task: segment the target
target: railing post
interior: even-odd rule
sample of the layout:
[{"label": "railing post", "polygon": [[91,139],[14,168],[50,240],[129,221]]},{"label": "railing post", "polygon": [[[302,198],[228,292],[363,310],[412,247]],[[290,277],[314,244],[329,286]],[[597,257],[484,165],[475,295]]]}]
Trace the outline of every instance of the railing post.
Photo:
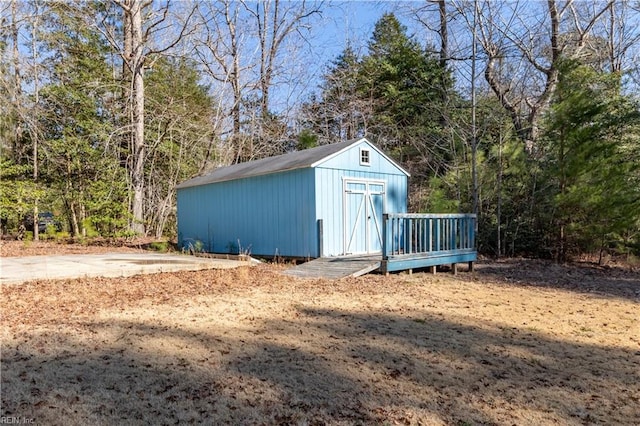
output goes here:
[{"label": "railing post", "polygon": [[[384,260],[388,260],[389,234],[389,227],[388,223],[389,219],[389,214],[384,212],[383,216],[382,233],[383,231],[382,252],[382,259]],[[391,229],[393,228],[392,226]]]},{"label": "railing post", "polygon": [[458,237],[457,239],[458,231],[458,219],[454,218],[455,219],[451,219],[451,245],[450,249],[455,250],[459,249],[458,244]]},{"label": "railing post", "polygon": [[409,254],[410,254],[414,253],[413,248],[413,236],[412,223],[412,219],[408,218],[406,224],[407,222],[407,228],[409,228],[405,231],[407,232],[407,236],[408,250],[404,250]]},{"label": "railing post", "polygon": [[417,248],[419,252],[423,253],[424,251],[424,245],[423,241],[424,235],[424,220],[422,219],[417,219],[416,225],[417,227],[417,238],[418,246]]},{"label": "railing post", "polygon": [[475,232],[477,225],[477,216],[473,214],[472,219],[471,234],[471,248],[475,249],[476,247],[475,239],[476,237]]},{"label": "railing post", "polygon": [[396,255],[400,254],[401,247],[403,244],[403,237],[404,239],[403,230],[401,227],[401,218],[395,217],[390,220],[392,220],[394,232],[392,232],[393,238],[393,242],[394,246],[393,247],[392,254]]},{"label": "railing post", "polygon": [[467,230],[468,224],[468,219],[467,217],[460,219],[460,248],[465,249],[468,247],[468,234]]},{"label": "railing post", "polygon": [[323,249],[324,244],[323,240],[324,236],[323,223],[323,219],[318,219],[317,223],[318,225],[318,257],[323,257]]}]

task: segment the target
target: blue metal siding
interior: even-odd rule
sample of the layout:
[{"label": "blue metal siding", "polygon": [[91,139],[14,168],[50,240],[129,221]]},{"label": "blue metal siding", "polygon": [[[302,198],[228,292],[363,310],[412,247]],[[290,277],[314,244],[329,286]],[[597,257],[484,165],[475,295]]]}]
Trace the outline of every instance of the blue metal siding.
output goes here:
[{"label": "blue metal siding", "polygon": [[[371,173],[379,175],[404,175],[404,173],[392,162],[377,152],[373,147],[364,140],[359,143],[350,146],[349,149],[327,160],[320,163],[318,167],[361,172],[366,173]],[[368,149],[370,152],[370,165],[360,165],[360,148]]]},{"label": "blue metal siding", "polygon": [[314,205],[315,197],[313,169],[301,169],[291,171],[194,187],[185,188],[178,190],[178,231],[179,245],[183,247],[198,240],[204,251],[220,253],[235,253],[246,250],[252,254],[266,256],[318,256],[318,239]]},{"label": "blue metal siding", "polygon": [[363,171],[325,168],[324,166],[315,168],[316,180],[316,217],[323,220],[323,256],[338,256],[344,253],[343,186],[343,178],[355,178],[369,180],[382,180],[386,182],[385,206],[384,213],[407,213],[407,177],[395,169],[396,174],[373,173],[368,170]]},{"label": "blue metal siding", "polygon": [[[276,255],[298,257],[338,256],[344,254],[344,229],[343,180],[349,178],[386,181],[384,213],[407,213],[407,176],[401,169],[363,141],[324,161],[319,161],[315,168],[305,168],[178,189],[178,242],[180,246],[199,245],[203,251],[219,253],[235,253],[246,250],[252,254],[271,257]],[[370,166],[360,165],[360,147],[370,148]],[[318,253],[318,222],[321,218],[323,222],[323,253]]]}]

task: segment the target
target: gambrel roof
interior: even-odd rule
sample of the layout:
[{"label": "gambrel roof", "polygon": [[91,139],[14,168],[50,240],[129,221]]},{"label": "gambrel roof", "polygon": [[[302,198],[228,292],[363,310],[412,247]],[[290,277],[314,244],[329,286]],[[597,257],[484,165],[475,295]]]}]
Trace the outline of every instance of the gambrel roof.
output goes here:
[{"label": "gambrel roof", "polygon": [[233,180],[310,167],[315,167],[341,153],[353,146],[365,141],[369,146],[394,165],[407,176],[411,175],[366,139],[361,138],[339,143],[325,145],[272,157],[237,164],[216,169],[208,174],[190,179],[178,185],[177,189],[199,186],[213,183]]}]

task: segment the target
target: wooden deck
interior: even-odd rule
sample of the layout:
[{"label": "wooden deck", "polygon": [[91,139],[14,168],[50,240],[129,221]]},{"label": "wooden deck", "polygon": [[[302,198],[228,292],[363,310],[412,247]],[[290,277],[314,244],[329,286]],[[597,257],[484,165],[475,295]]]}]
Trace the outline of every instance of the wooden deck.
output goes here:
[{"label": "wooden deck", "polygon": [[375,255],[335,257],[328,257],[315,259],[299,265],[285,271],[284,274],[301,278],[319,278],[338,279],[348,277],[357,277],[379,269],[382,258],[380,254]]},{"label": "wooden deck", "polygon": [[337,279],[351,276],[355,277],[377,270],[385,274],[396,271],[419,269],[429,267],[434,271],[436,266],[450,264],[455,274],[457,263],[468,263],[470,271],[478,257],[475,245],[475,228],[476,216],[471,214],[383,214],[382,252],[374,255],[335,257],[319,258],[287,270],[285,274],[305,278],[324,278]]},{"label": "wooden deck", "polygon": [[454,270],[457,263],[468,262],[472,269],[472,262],[477,261],[477,252],[475,246],[475,232],[476,216],[472,214],[384,214],[383,219],[383,245],[381,269],[383,273],[452,264]]}]

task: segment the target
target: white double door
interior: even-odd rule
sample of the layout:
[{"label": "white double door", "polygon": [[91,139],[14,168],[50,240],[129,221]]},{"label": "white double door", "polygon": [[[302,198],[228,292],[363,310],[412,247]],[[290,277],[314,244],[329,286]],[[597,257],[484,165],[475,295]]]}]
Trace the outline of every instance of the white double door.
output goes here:
[{"label": "white double door", "polygon": [[385,194],[386,186],[385,181],[354,179],[344,179],[343,182],[344,254],[354,254],[377,253],[382,251],[382,223],[385,204]]}]

